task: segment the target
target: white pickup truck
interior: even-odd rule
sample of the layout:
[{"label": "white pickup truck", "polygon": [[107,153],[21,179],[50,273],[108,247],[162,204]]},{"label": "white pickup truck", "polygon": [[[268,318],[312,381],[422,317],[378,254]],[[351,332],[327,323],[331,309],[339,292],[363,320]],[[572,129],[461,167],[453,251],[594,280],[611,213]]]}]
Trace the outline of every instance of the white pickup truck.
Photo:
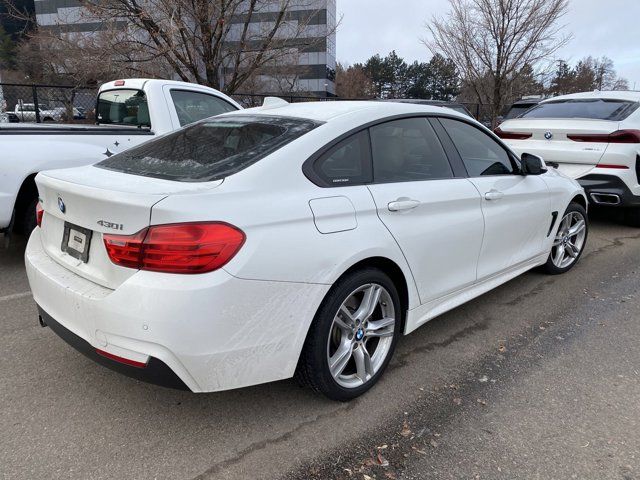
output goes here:
[{"label": "white pickup truck", "polygon": [[28,234],[35,226],[35,212],[38,196],[34,178],[39,171],[80,166],[94,163],[188,124],[205,118],[241,108],[239,104],[219,91],[204,86],[177,81],[138,79],[124,79],[103,84],[99,90],[95,111],[96,125],[0,124],[0,233],[9,233],[15,228]]}]

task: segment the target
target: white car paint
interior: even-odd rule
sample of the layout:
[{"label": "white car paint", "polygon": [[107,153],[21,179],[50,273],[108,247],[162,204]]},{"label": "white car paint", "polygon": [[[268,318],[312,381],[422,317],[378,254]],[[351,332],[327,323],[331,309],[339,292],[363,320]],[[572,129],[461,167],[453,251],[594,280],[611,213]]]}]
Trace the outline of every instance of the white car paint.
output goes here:
[{"label": "white car paint", "polygon": [[[31,205],[32,199],[23,195],[35,195],[34,175],[43,170],[75,167],[96,163],[110,155],[124,151],[156,137],[181,128],[176,109],[171,97],[171,91],[176,90],[208,94],[239,109],[240,105],[223,93],[205,86],[168,80],[127,79],[105,83],[99,88],[99,93],[121,89],[128,90],[140,90],[144,92],[148,103],[151,128],[138,128],[134,126],[84,125],[73,125],[9,124],[0,126],[0,143],[2,150],[0,157],[0,232],[9,226],[17,206]],[[23,212],[16,212],[18,217]]]},{"label": "white car paint", "polygon": [[[303,172],[303,163],[338,138],[374,122],[382,122],[400,116],[449,116],[476,125],[494,139],[490,132],[468,117],[436,107],[378,102],[324,102],[289,105],[283,102],[268,102],[270,106],[222,115],[222,119],[244,115],[293,117],[324,123],[238,173],[213,182],[179,182],[127,174],[90,166],[40,173],[36,179],[44,210],[42,225],[31,234],[25,255],[28,276],[35,301],[43,311],[93,347],[140,363],[152,358],[160,359],[194,392],[218,391],[292,377],[312,320],[329,289],[348,270],[360,262],[380,257],[396,265],[404,277],[408,302],[405,333],[409,333],[428,320],[546,261],[559,223],[549,232],[553,212],[562,214],[574,198],[586,200],[579,184],[553,170],[538,176],[507,175],[477,179],[461,178],[325,188],[312,183]],[[211,221],[222,221],[240,228],[246,234],[246,241],[231,261],[218,270],[198,275],[167,274],[117,266],[109,260],[102,238],[115,230],[98,223],[102,219],[123,226],[116,233],[132,234],[150,225]],[[61,250],[64,221],[93,230],[87,264]],[[500,190],[502,199],[485,195]],[[65,213],[57,204],[63,198]]]},{"label": "white car paint", "polygon": [[[640,173],[640,134],[638,140],[632,143],[610,143],[606,141],[573,141],[567,135],[583,135],[587,134],[606,135],[619,131],[630,130],[640,132],[640,107],[623,120],[618,121],[587,118],[530,118],[526,116],[505,121],[499,128],[502,132],[532,134],[528,139],[503,139],[518,155],[526,152],[541,156],[545,161],[557,163],[559,170],[572,178],[578,179],[589,194],[604,192],[620,193],[610,183],[619,179],[633,197],[622,198],[621,206],[640,206],[640,185],[638,177]],[[640,102],[640,92],[626,91],[596,91],[560,96],[545,100],[538,105],[567,100],[584,100],[607,99]],[[607,176],[610,181],[605,178],[600,182],[589,179],[588,175]],[[610,164],[620,168],[607,168]],[[545,134],[551,134],[551,138],[545,138]],[[593,195],[589,195],[590,201],[594,201]]]}]

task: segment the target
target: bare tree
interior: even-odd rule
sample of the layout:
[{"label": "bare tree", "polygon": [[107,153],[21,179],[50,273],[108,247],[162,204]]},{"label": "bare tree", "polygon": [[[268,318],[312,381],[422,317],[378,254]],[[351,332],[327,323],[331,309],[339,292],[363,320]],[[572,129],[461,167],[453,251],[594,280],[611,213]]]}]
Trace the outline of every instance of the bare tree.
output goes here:
[{"label": "bare tree", "polygon": [[112,33],[110,45],[117,61],[134,65],[138,70],[161,59],[173,74],[183,80],[207,85],[233,93],[258,72],[278,60],[290,57],[292,49],[305,49],[318,42],[318,38],[308,34],[309,28],[319,11],[314,0],[83,0],[83,4],[91,21],[110,26]]},{"label": "bare tree", "polygon": [[432,38],[423,41],[433,54],[440,53],[454,61],[466,85],[474,90],[479,103],[489,103],[493,122],[501,111],[505,95],[511,88],[513,82],[517,81],[525,65],[535,66],[539,63],[550,59],[555,52],[569,41],[570,37],[561,35],[562,27],[558,22],[567,12],[569,0],[450,0],[451,10],[445,18],[434,17],[427,26]]}]

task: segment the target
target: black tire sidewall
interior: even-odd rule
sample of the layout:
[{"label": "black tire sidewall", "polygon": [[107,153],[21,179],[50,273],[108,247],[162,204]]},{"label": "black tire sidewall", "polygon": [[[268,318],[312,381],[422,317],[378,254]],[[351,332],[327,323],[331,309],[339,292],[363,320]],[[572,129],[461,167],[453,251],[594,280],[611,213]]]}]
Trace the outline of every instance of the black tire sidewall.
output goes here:
[{"label": "black tire sidewall", "polygon": [[577,212],[581,214],[585,220],[585,227],[586,231],[583,245],[576,259],[566,267],[560,268],[553,264],[552,255],[552,251],[550,252],[546,263],[544,266],[545,271],[550,274],[562,274],[572,269],[579,261],[586,247],[589,234],[589,225],[587,212],[583,206],[577,203],[571,203],[567,208],[562,216],[559,220],[559,224],[561,223],[563,218],[569,213],[573,212]]},{"label": "black tire sidewall", "polygon": [[[373,387],[385,370],[393,355],[398,339],[402,335],[404,320],[404,314],[398,291],[392,280],[381,270],[374,268],[367,268],[348,275],[335,284],[324,300],[314,319],[314,329],[317,340],[313,344],[312,351],[306,353],[311,355],[311,363],[314,369],[315,382],[321,391],[330,398],[341,401],[348,401],[364,393]],[[346,388],[338,384],[330,373],[327,356],[327,344],[333,320],[342,303],[354,290],[368,283],[377,283],[384,287],[389,293],[393,301],[396,314],[396,324],[392,343],[384,363],[370,380],[357,388]]]},{"label": "black tire sidewall", "polygon": [[36,217],[36,208],[38,201],[37,197],[36,199],[31,200],[23,213],[20,226],[22,233],[28,238],[32,232],[35,228],[37,224]]}]

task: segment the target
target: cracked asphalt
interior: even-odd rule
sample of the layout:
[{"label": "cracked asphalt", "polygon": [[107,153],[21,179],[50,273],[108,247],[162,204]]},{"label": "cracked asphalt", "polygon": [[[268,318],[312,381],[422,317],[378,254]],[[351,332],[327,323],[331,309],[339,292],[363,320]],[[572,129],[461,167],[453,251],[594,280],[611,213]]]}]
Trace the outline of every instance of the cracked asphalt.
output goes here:
[{"label": "cracked asphalt", "polygon": [[326,479],[519,478],[640,479],[640,352],[636,346],[640,337],[640,293],[639,289],[640,231],[610,220],[608,212],[595,213],[586,253],[577,267],[564,276],[551,277],[532,271],[436,319],[401,341],[382,382],[366,395],[348,404],[331,402],[288,381],[221,393],[198,395],[151,386],[119,375],[91,362],[37,323],[36,309],[29,294],[22,258],[25,241],[17,238],[9,249],[0,252],[0,479],[77,479],[154,478],[187,479]]}]

